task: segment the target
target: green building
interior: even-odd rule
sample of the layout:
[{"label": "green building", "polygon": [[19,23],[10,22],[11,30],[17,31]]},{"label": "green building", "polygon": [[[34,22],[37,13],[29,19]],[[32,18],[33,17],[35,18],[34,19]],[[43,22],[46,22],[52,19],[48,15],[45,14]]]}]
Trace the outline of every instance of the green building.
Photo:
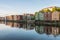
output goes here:
[{"label": "green building", "polygon": [[35,20],[44,20],[44,13],[40,12],[36,12],[35,15]]},{"label": "green building", "polygon": [[38,12],[35,12],[35,20],[38,20]]},{"label": "green building", "polygon": [[40,12],[39,11],[38,18],[40,20],[44,20],[44,13]]}]

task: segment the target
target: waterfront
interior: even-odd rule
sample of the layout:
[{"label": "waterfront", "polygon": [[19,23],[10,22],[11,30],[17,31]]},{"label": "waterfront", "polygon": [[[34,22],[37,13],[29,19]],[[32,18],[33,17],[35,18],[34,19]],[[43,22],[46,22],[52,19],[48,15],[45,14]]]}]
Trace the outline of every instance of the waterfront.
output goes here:
[{"label": "waterfront", "polygon": [[60,40],[60,0],[0,0],[0,40]]},{"label": "waterfront", "polygon": [[46,26],[42,25],[37,26],[39,25],[29,24],[25,24],[13,22],[5,22],[1,21],[0,24],[0,40],[60,40],[60,27],[58,26],[47,26],[45,25]]}]

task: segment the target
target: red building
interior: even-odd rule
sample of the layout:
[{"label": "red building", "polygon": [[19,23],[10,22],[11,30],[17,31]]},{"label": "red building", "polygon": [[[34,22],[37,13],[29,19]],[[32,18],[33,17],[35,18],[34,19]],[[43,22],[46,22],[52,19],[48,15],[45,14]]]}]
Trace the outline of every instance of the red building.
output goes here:
[{"label": "red building", "polygon": [[44,14],[44,20],[51,21],[52,19],[52,13],[51,12],[47,12],[45,13]]},{"label": "red building", "polygon": [[17,20],[23,20],[23,15],[17,15]]}]

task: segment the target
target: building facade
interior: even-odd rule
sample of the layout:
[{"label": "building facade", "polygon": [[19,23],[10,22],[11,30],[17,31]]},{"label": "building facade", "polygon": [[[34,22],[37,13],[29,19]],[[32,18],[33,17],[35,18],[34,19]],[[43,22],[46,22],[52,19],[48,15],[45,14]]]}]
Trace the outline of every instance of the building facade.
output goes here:
[{"label": "building facade", "polygon": [[35,20],[38,20],[38,12],[35,12]]},{"label": "building facade", "polygon": [[24,20],[32,20],[32,19],[34,16],[34,14],[24,14],[23,17]]},{"label": "building facade", "polygon": [[51,12],[48,12],[44,13],[44,20],[49,21],[53,20],[52,19],[52,13]]},{"label": "building facade", "polygon": [[38,20],[44,20],[44,13],[40,12],[38,14]]},{"label": "building facade", "polygon": [[60,18],[60,12],[56,11],[52,13],[52,20],[59,20]]},{"label": "building facade", "polygon": [[44,13],[40,12],[36,12],[38,13],[35,13],[35,20],[44,20]]}]

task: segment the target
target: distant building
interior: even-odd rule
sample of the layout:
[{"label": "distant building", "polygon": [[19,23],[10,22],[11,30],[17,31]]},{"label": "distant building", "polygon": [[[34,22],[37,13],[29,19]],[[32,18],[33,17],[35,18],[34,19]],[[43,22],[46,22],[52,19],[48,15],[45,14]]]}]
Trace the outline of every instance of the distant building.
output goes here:
[{"label": "distant building", "polygon": [[14,17],[14,20],[17,20],[17,15],[14,15],[13,19]]},{"label": "distant building", "polygon": [[11,16],[6,16],[6,20],[23,20],[23,15],[9,15]]},{"label": "distant building", "polygon": [[23,17],[24,20],[32,20],[32,19],[34,16],[34,14],[24,14]]},{"label": "distant building", "polygon": [[0,17],[0,20],[5,20],[5,17]]},{"label": "distant building", "polygon": [[23,15],[17,15],[17,20],[23,20]]},{"label": "distant building", "polygon": [[11,16],[6,16],[6,20],[14,20],[13,16],[14,17],[13,15],[9,15]]},{"label": "distant building", "polygon": [[14,20],[23,20],[23,15],[14,15]]}]

